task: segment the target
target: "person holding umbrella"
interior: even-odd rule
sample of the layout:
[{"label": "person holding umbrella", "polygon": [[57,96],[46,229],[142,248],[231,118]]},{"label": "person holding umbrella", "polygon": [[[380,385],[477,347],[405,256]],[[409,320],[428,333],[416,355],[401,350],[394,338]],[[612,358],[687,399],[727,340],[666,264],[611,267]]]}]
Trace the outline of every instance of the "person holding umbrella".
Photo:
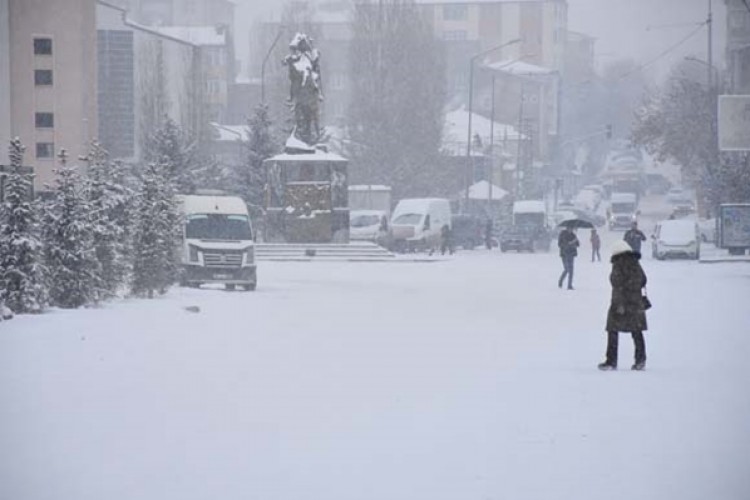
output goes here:
[{"label": "person holding umbrella", "polygon": [[567,290],[574,290],[572,285],[574,270],[574,260],[577,255],[577,249],[580,244],[572,225],[564,225],[562,230],[559,235],[558,240],[558,245],[563,265],[563,271],[558,281],[558,287],[562,289],[563,283],[567,275],[568,281]]},{"label": "person holding umbrella", "polygon": [[647,278],[639,262],[641,255],[634,251],[628,243],[623,240],[619,240],[614,243],[611,254],[612,270],[610,276],[610,281],[612,288],[611,301],[608,312],[606,325],[607,337],[607,343],[605,361],[599,364],[598,368],[605,371],[617,369],[618,353],[618,332],[631,332],[635,348],[635,362],[630,369],[639,371],[645,369],[646,359],[645,341],[643,334],[647,327],[643,295],[641,290],[646,286]]}]

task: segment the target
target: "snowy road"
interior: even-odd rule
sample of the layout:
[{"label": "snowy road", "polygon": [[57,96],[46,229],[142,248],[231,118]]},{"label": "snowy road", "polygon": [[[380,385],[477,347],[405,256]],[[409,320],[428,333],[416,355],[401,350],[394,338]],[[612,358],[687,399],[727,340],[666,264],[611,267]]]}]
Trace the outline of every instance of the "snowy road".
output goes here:
[{"label": "snowy road", "polygon": [[[532,499],[745,500],[750,498],[750,306],[750,265],[644,261],[654,308],[649,315],[647,372],[631,372],[632,342],[622,335],[619,372],[599,373],[595,365],[603,359],[609,264],[577,259],[576,291],[559,290],[555,284],[562,265],[554,254],[526,255],[475,252],[432,263],[262,263],[257,293],[175,289],[160,299],[121,301],[96,310],[56,311],[38,317],[22,316],[0,326],[0,500],[183,500],[228,499],[291,500],[513,500]],[[195,305],[202,311],[194,315],[183,308]]]}]

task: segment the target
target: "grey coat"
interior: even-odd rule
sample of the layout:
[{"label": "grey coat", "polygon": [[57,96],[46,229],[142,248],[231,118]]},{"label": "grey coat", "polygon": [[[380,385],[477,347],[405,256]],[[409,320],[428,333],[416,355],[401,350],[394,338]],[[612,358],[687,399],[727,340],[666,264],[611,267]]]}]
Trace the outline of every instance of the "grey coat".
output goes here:
[{"label": "grey coat", "polygon": [[606,327],[606,331],[630,332],[643,331],[647,330],[647,323],[642,301],[642,288],[646,286],[647,278],[639,262],[640,255],[634,252],[627,252],[612,257],[612,271],[610,275],[612,290],[611,302],[608,313]]}]

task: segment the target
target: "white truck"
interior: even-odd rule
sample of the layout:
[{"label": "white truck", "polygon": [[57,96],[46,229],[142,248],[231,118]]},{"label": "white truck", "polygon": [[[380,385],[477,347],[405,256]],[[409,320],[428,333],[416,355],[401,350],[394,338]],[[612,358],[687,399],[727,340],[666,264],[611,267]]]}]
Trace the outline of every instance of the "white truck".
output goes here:
[{"label": "white truck", "polygon": [[391,221],[391,226],[394,249],[400,251],[435,250],[440,247],[442,236],[442,229],[445,225],[450,229],[452,225],[450,202],[446,199],[434,198],[424,198],[420,199],[403,199],[399,202],[394,210]]},{"label": "white truck", "polygon": [[241,198],[229,196],[201,195],[187,195],[179,197],[182,225],[180,285],[197,287],[202,284],[213,283],[223,284],[228,289],[234,289],[237,285],[247,290],[255,290],[257,283],[257,275],[254,254],[254,234],[246,204]]},{"label": "white truck", "polygon": [[638,208],[638,200],[636,194],[633,193],[613,192],[610,198],[610,204],[608,218],[608,226],[610,230],[619,229],[629,229],[633,222],[637,220]]}]

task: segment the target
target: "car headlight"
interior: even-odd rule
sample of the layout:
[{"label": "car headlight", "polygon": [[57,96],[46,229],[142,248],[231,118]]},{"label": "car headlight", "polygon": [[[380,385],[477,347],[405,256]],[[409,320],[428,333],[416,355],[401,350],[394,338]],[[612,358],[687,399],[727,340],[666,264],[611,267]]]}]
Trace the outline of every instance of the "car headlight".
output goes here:
[{"label": "car headlight", "polygon": [[197,246],[193,245],[188,245],[189,253],[189,261],[192,262],[196,262],[196,263],[200,261],[200,254],[199,249]]},{"label": "car headlight", "polygon": [[245,253],[244,251],[245,263],[246,265],[250,265],[254,263],[254,247],[250,247],[246,248]]}]

